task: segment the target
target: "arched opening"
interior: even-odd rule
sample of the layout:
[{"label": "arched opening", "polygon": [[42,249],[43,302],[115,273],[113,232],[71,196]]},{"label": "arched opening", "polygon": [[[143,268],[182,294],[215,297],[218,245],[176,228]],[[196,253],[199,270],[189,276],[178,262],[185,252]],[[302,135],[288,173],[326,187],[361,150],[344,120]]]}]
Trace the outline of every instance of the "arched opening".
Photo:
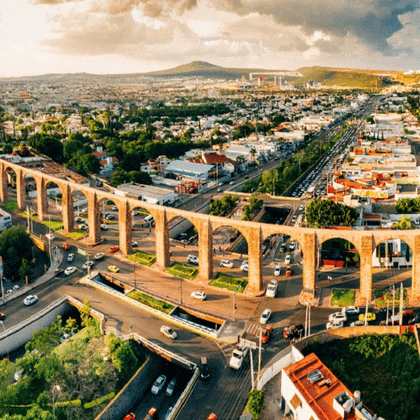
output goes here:
[{"label": "arched opening", "polygon": [[143,265],[149,266],[153,265],[156,261],[155,225],[155,222],[152,214],[147,209],[140,206],[137,206],[131,210],[132,224],[132,256],[129,257],[133,261]]},{"label": "arched opening", "polygon": [[17,202],[17,194],[16,190],[17,186],[17,175],[15,171],[11,168],[7,167],[5,172],[7,183],[7,201],[11,202],[12,201]]},{"label": "arched opening", "polygon": [[88,202],[87,198],[84,193],[79,190],[74,190],[72,193],[73,210],[74,220],[74,231],[69,233],[68,236],[74,239],[80,239],[88,235],[89,231],[88,220]]},{"label": "arched opening", "polygon": [[222,225],[213,231],[213,268],[214,280],[209,284],[213,286],[227,289],[234,292],[242,293],[248,284],[249,277],[248,274],[249,269],[248,260],[248,244],[246,239],[239,230],[228,225]]},{"label": "arched opening", "polygon": [[111,247],[115,246],[119,246],[119,220],[118,209],[114,201],[113,201],[106,198],[99,200],[98,204],[100,216],[100,228],[102,237],[106,237],[108,245]]},{"label": "arched opening", "polygon": [[45,225],[52,231],[56,231],[63,228],[63,220],[62,197],[62,192],[60,187],[55,183],[50,181],[46,183],[45,187],[46,199],[46,203],[45,210],[47,215],[43,223]]},{"label": "arched opening", "polygon": [[331,298],[331,305],[336,305],[340,307],[359,305],[366,304],[361,300],[360,287],[360,255],[358,250],[354,244],[343,238],[331,238],[321,243],[318,249],[317,256],[316,297],[323,299]]},{"label": "arched opening", "polygon": [[404,302],[406,302],[412,286],[412,280],[413,254],[411,249],[408,244],[400,239],[390,239],[380,242],[375,248],[372,255],[372,289],[375,302],[377,308],[383,308],[387,305],[399,304],[400,289],[402,284],[404,290]]}]

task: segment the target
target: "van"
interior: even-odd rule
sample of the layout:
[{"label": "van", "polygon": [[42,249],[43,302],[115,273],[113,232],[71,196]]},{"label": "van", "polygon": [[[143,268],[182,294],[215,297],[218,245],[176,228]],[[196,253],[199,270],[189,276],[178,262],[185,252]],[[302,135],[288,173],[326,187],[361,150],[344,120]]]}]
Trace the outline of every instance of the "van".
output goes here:
[{"label": "van", "polygon": [[145,217],[144,220],[145,223],[153,223],[154,221],[154,217],[151,215],[149,215]]}]

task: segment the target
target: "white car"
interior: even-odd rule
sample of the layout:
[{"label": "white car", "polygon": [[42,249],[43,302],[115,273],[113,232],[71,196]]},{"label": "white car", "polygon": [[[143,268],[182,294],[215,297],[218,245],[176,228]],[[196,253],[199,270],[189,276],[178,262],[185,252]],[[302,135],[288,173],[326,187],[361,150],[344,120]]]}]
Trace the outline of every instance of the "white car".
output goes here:
[{"label": "white car", "polygon": [[108,230],[109,229],[107,225],[105,224],[101,224],[100,226],[101,230]]},{"label": "white car", "polygon": [[351,315],[355,315],[359,314],[360,310],[358,307],[352,306],[348,306],[341,309],[343,314]]},{"label": "white car", "polygon": [[103,258],[105,254],[103,253],[99,253],[95,254],[94,258],[95,260],[99,260]]},{"label": "white car", "polygon": [[92,267],[94,265],[94,261],[87,261],[83,264],[82,268],[85,269],[86,269],[89,267],[87,266]]},{"label": "white car", "polygon": [[136,210],[133,210],[132,212],[132,216],[135,216],[139,214],[140,213]]},{"label": "white car", "polygon": [[199,263],[199,261],[198,257],[197,257],[193,255],[188,255],[187,259],[189,263],[196,265],[200,264]]},{"label": "white car", "polygon": [[51,241],[55,240],[54,239],[54,235],[50,233],[49,233],[45,235],[46,239],[50,240]]},{"label": "white car", "polygon": [[69,275],[70,275],[76,271],[77,269],[76,267],[72,266],[65,268],[64,274],[68,276]]},{"label": "white car", "polygon": [[12,289],[14,291],[16,291],[20,289],[20,286],[18,285],[14,285]]},{"label": "white car", "polygon": [[38,297],[35,295],[28,295],[24,300],[24,305],[29,306],[37,302],[38,301]]},{"label": "white car", "polygon": [[350,327],[364,326],[365,322],[364,324],[364,321],[357,320],[355,321],[350,323]]},{"label": "white car", "polygon": [[248,272],[248,261],[246,260],[244,260],[241,265],[241,270],[244,272]]},{"label": "white car", "polygon": [[343,327],[343,323],[344,322],[335,320],[331,322],[328,322],[326,325],[326,329],[336,329],[341,328]]},{"label": "white car", "polygon": [[163,388],[166,382],[166,376],[164,375],[160,375],[155,381],[152,386],[151,391],[154,395],[157,395]]},{"label": "white car", "polygon": [[234,266],[234,264],[230,261],[224,259],[220,261],[220,266],[229,268],[233,268]]},{"label": "white car", "polygon": [[293,251],[295,248],[295,242],[291,242],[289,245],[289,250]]},{"label": "white car", "polygon": [[137,247],[138,246],[138,242],[133,240],[132,243],[132,247]]},{"label": "white car", "polygon": [[230,185],[234,185],[235,183],[235,181],[233,180],[229,182]]},{"label": "white car", "polygon": [[118,210],[117,206],[113,205],[111,208],[112,211],[117,211]]},{"label": "white car", "polygon": [[278,283],[277,280],[273,279],[271,279],[267,287],[266,294],[266,296],[271,297],[275,297],[276,295]]},{"label": "white car", "polygon": [[329,315],[329,320],[330,322],[335,321],[339,321],[344,322],[348,319],[347,318],[346,314],[345,314],[341,312],[336,312],[334,313]]},{"label": "white car", "polygon": [[72,262],[74,260],[75,254],[73,253],[69,253],[71,254],[68,254],[67,258],[67,262]]},{"label": "white car", "polygon": [[168,338],[175,339],[177,338],[177,334],[173,329],[168,326],[161,326],[160,331],[160,332]]},{"label": "white car", "polygon": [[247,354],[248,349],[246,346],[238,344],[234,349],[231,358],[229,362],[229,366],[237,370],[239,370],[242,365],[245,358]]},{"label": "white car", "polygon": [[280,266],[276,266],[274,270],[274,275],[276,276],[280,276],[281,272],[281,268]]},{"label": "white car", "polygon": [[271,316],[272,311],[268,308],[264,310],[260,318],[260,324],[267,324]]},{"label": "white car", "polygon": [[291,255],[289,254],[287,254],[285,258],[285,265],[287,265],[291,264]]},{"label": "white car", "polygon": [[206,298],[206,293],[201,291],[195,291],[191,293],[191,297],[195,299],[201,300],[205,300]]}]

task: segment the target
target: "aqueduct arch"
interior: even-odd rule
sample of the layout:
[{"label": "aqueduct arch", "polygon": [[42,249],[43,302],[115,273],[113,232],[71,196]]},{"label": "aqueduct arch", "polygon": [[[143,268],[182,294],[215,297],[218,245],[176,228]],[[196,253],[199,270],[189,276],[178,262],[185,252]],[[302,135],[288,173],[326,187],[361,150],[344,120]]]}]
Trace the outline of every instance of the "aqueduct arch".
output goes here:
[{"label": "aqueduct arch", "polygon": [[164,270],[169,264],[169,255],[167,222],[175,216],[184,217],[196,227],[199,237],[200,278],[209,281],[213,275],[212,251],[212,234],[216,228],[226,224],[240,231],[248,242],[249,284],[247,288],[249,293],[258,293],[262,291],[262,259],[261,246],[263,239],[271,235],[280,233],[289,235],[299,242],[304,256],[303,263],[303,296],[309,298],[313,297],[315,288],[316,260],[316,249],[319,244],[331,238],[342,238],[354,244],[360,255],[360,283],[361,295],[370,298],[372,287],[372,253],[377,244],[387,239],[401,239],[411,248],[413,256],[412,281],[412,297],[420,297],[420,232],[416,230],[399,231],[383,230],[337,230],[302,228],[234,220],[172,208],[147,203],[139,200],[123,197],[51,176],[30,168],[26,168],[0,159],[0,201],[7,202],[7,167],[16,173],[16,193],[19,209],[25,208],[25,178],[29,173],[37,183],[37,210],[40,221],[45,217],[45,186],[51,181],[59,186],[62,192],[63,218],[64,232],[73,231],[74,213],[72,195],[76,189],[84,193],[88,202],[89,240],[96,244],[100,239],[100,224],[99,203],[103,198],[113,201],[118,208],[120,223],[119,241],[121,250],[125,255],[132,252],[131,211],[137,207],[143,207],[153,215],[156,225],[155,231],[157,267]]}]

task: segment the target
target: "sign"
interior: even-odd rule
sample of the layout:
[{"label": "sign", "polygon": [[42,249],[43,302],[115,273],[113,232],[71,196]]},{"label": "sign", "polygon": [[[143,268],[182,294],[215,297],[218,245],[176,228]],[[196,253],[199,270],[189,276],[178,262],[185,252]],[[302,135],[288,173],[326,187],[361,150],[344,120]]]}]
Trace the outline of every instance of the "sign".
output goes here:
[{"label": "sign", "polygon": [[77,251],[77,253],[82,255],[86,256],[88,255],[86,251],[80,248],[78,248]]},{"label": "sign", "polygon": [[251,349],[257,349],[257,343],[253,341],[241,338],[240,337],[239,343],[246,346],[247,347]]}]

